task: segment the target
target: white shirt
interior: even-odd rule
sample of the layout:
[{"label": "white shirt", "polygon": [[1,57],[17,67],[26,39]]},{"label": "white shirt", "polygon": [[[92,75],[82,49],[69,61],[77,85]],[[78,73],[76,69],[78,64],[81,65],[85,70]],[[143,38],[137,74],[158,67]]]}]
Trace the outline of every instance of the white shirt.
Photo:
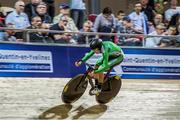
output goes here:
[{"label": "white shirt", "polygon": [[147,34],[147,30],[146,29],[147,25],[146,24],[145,17],[146,17],[144,13],[141,12],[139,15],[135,12],[131,12],[133,13],[129,14],[129,16],[131,20],[134,25],[135,29],[139,29],[143,30],[145,34]]},{"label": "white shirt", "polygon": [[[158,43],[159,44],[161,39],[163,38],[161,37],[150,37],[146,39],[145,43],[145,47],[158,47]],[[147,35],[158,35],[156,31],[153,32]]]},{"label": "white shirt", "polygon": [[10,23],[14,24],[14,27],[18,29],[22,29],[26,28],[30,26],[29,20],[27,14],[23,13],[23,12],[19,14],[18,15],[16,11],[12,11],[14,12],[9,13],[5,20],[6,26],[9,22]]}]

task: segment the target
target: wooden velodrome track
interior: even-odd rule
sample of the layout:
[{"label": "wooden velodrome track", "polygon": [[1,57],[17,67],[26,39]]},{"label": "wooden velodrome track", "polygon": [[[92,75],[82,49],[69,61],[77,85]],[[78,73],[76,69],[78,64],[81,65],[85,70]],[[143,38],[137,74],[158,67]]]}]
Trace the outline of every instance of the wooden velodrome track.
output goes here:
[{"label": "wooden velodrome track", "polygon": [[54,79],[46,78],[0,78],[0,120],[37,120],[42,119],[54,120],[65,119],[69,120],[74,119],[94,119],[105,120],[109,119],[128,120],[180,120],[180,81],[168,80],[123,80],[123,84],[120,92],[114,100],[109,103],[105,105],[101,105],[97,104],[94,98],[88,95],[88,91],[83,95],[81,99],[71,105],[66,105],[62,103],[60,96],[64,86],[67,83],[68,79],[58,78]]}]

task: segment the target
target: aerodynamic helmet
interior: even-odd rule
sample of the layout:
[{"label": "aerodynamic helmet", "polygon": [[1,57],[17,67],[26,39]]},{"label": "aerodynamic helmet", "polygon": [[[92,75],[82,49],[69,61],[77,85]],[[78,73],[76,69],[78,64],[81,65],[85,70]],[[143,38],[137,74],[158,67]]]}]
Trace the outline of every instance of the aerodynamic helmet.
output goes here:
[{"label": "aerodynamic helmet", "polygon": [[90,43],[90,48],[93,50],[97,48],[100,50],[101,50],[102,46],[102,40],[97,38],[93,39]]}]

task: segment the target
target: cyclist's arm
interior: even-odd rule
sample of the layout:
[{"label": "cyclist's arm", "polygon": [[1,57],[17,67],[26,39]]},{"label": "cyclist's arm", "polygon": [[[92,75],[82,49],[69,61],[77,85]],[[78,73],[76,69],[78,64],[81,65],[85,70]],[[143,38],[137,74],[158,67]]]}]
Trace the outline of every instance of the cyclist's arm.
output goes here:
[{"label": "cyclist's arm", "polygon": [[84,62],[88,60],[92,55],[93,57],[94,51],[92,49],[90,52],[85,55],[82,59],[82,62]]}]

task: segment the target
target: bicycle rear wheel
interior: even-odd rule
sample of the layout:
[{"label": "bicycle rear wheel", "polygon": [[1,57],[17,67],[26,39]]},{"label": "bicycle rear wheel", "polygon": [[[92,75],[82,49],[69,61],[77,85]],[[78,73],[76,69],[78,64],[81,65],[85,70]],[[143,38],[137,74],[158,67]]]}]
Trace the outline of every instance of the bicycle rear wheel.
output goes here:
[{"label": "bicycle rear wheel", "polygon": [[108,77],[107,81],[102,85],[102,92],[99,93],[99,95],[96,95],[96,101],[99,103],[104,104],[109,102],[117,95],[120,90],[122,83],[122,82],[119,76],[115,75],[113,76]]},{"label": "bicycle rear wheel", "polygon": [[65,86],[62,93],[61,97],[63,102],[66,103],[72,103],[76,101],[82,96],[85,91],[87,87],[88,82],[86,81],[85,80],[86,77],[84,77],[84,74],[80,74],[76,76],[69,81]]}]

